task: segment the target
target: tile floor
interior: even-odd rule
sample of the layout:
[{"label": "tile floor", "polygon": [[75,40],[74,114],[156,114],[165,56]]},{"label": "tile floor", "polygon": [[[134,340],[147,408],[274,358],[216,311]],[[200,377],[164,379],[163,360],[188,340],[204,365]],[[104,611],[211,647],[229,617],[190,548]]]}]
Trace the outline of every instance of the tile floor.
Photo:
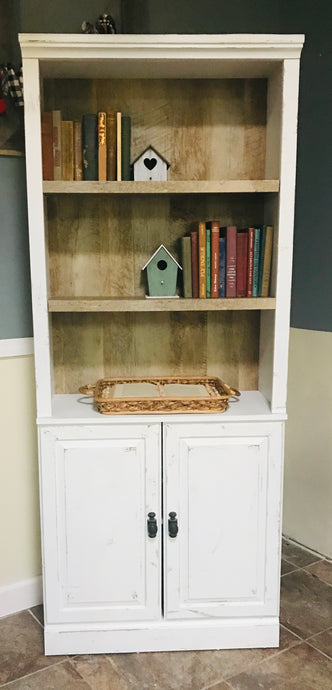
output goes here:
[{"label": "tile floor", "polygon": [[275,689],[296,690],[332,690],[332,562],[322,559],[284,539],[283,548],[281,601],[281,640],[279,649],[267,649],[150,653],[110,655],[92,655],[65,657],[44,657],[43,652],[43,612],[41,606],[4,618],[0,620],[0,686],[23,690],[92,690],[226,690],[230,688],[237,690]]}]

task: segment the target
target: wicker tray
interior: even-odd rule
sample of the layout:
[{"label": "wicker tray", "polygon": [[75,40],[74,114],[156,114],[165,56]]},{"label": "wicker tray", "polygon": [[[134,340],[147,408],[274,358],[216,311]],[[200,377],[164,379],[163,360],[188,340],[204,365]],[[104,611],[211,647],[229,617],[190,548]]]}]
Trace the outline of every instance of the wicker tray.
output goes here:
[{"label": "wicker tray", "polygon": [[103,414],[132,414],[183,413],[221,413],[226,411],[231,397],[241,395],[238,391],[215,377],[147,377],[145,378],[117,378],[101,379],[94,385],[86,385],[79,388],[80,392],[86,395],[93,396],[99,412]]}]

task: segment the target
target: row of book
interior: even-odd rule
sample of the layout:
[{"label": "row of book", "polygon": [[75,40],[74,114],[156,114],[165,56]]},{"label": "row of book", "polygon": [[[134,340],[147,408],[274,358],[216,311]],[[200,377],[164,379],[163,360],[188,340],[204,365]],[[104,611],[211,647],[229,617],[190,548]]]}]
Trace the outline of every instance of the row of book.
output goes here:
[{"label": "row of book", "polygon": [[61,110],[55,110],[41,113],[42,154],[43,180],[64,180],[68,181],[95,180],[131,180],[130,154],[131,128],[131,118],[117,111],[101,111],[96,114],[84,114],[81,120],[63,120]]},{"label": "row of book", "polygon": [[204,298],[269,297],[273,238],[273,226],[262,225],[243,229],[239,229],[235,226],[220,227],[218,220],[209,222],[199,222],[197,231],[192,231],[189,236],[181,238],[182,247],[183,293],[185,298]]}]

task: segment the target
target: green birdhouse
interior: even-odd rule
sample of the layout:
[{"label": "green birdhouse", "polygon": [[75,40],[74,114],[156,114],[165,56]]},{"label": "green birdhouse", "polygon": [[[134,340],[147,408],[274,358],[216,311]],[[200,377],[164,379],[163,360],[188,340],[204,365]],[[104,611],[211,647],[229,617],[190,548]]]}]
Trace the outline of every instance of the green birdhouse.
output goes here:
[{"label": "green birdhouse", "polygon": [[147,270],[149,297],[176,297],[176,286],[178,269],[182,270],[182,268],[166,248],[162,244],[151,257],[142,269],[143,270]]}]

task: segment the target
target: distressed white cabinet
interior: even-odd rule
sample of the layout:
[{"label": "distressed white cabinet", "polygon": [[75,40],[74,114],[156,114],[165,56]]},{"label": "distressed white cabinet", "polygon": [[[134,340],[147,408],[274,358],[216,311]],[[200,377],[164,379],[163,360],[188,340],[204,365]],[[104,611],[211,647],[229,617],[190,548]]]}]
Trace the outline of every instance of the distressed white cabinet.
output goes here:
[{"label": "distressed white cabinet", "polygon": [[[303,35],[96,35],[21,34],[24,87],[27,187],[39,444],[46,654],[64,654],[277,646],[279,638],[279,596],[284,422],[286,418],[287,374],[296,166],[297,116],[300,59]],[[141,268],[161,243],[176,257],[180,238],[191,233],[201,220],[213,220],[240,228],[273,225],[273,246],[269,297],[222,299],[147,299]],[[60,111],[64,121],[80,121],[85,113],[116,111],[131,117],[131,161],[152,145],[170,163],[167,180],[66,181],[42,180],[41,112]],[[241,399],[223,414],[102,415],[78,393],[81,386],[105,378],[169,376],[217,376],[241,391]],[[148,534],[149,513],[155,513],[158,531],[154,537]],[[150,514],[150,532],[156,523]]]},{"label": "distressed white cabinet", "polygon": [[[182,633],[182,648],[197,646],[193,633],[208,634],[207,642],[201,637],[200,646],[216,646],[229,629],[229,619],[241,621],[232,633],[237,645],[243,646],[241,622],[250,616],[258,632],[269,630],[265,644],[275,644],[278,638],[279,569],[280,543],[279,519],[280,511],[282,425],[260,424],[222,425],[214,422],[193,424],[164,423],[71,427],[42,427],[40,431],[41,457],[43,536],[45,567],[45,614],[47,649],[50,653],[66,649],[83,654],[92,645],[94,650],[132,651],[139,643],[140,625],[144,624],[143,649],[174,648],[174,635]],[[106,626],[96,648],[91,641],[96,625]],[[156,520],[157,532],[150,532],[151,517]],[[88,620],[90,633],[87,648],[85,634]],[[193,630],[182,626],[189,621],[196,626]]]}]

